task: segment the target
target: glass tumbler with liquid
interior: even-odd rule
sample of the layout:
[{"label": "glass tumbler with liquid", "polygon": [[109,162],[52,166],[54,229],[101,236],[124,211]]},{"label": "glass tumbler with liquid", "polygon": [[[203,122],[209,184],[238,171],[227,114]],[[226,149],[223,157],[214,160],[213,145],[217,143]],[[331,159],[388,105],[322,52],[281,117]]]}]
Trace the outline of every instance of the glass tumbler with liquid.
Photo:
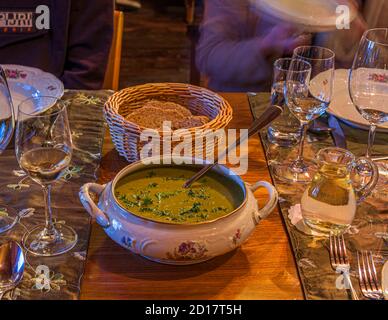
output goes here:
[{"label": "glass tumbler with liquid", "polygon": [[[302,195],[301,206],[302,214],[305,224],[321,234],[329,235],[331,233],[340,234],[346,231],[350,226],[355,216],[357,204],[365,199],[376,186],[378,179],[378,170],[375,164],[370,160],[364,157],[356,159],[352,153],[344,149],[331,147],[320,150],[317,156],[317,162],[320,170],[315,174],[312,182]],[[370,166],[372,173],[372,177],[368,182],[363,185],[359,185],[358,179],[359,175],[358,169],[360,164]]]},{"label": "glass tumbler with liquid", "polygon": [[292,58],[282,58],[275,61],[274,65],[273,82],[271,90],[271,104],[282,106],[284,111],[277,119],[272,122],[267,131],[268,140],[273,144],[285,147],[295,145],[299,142],[301,135],[301,128],[299,120],[291,113],[285,102],[284,93],[285,83]]}]

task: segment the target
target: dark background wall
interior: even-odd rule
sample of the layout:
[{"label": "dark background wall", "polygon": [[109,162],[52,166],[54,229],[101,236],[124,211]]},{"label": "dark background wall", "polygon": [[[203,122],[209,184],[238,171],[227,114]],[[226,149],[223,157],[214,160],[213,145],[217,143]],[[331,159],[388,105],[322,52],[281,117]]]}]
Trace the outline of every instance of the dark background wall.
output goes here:
[{"label": "dark background wall", "polygon": [[141,0],[142,8],[137,11],[125,12],[125,20],[120,81],[120,88],[150,82],[189,82],[190,78],[190,42],[186,34],[186,29],[187,25],[185,20],[186,12],[184,4],[184,0]]}]

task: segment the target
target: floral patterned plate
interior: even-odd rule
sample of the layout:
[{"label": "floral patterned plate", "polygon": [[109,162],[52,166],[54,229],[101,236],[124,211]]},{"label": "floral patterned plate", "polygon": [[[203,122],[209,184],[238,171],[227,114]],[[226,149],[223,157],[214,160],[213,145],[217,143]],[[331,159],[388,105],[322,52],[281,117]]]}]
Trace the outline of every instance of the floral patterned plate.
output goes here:
[{"label": "floral patterned plate", "polygon": [[[36,68],[17,65],[2,65],[3,68],[6,74],[11,93],[16,117],[17,115],[17,108],[20,103],[30,97],[35,96],[47,96],[61,98],[64,93],[64,87],[61,81],[53,75]],[[49,108],[51,104],[39,104],[39,111],[43,111]],[[36,105],[31,105],[31,111],[38,108]]]}]

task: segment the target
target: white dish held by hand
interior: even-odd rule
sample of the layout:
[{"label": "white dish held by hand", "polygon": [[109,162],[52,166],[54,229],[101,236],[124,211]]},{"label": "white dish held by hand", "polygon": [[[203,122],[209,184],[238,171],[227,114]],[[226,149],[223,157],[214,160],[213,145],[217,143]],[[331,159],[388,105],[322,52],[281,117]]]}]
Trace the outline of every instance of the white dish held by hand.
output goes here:
[{"label": "white dish held by hand", "polygon": [[257,8],[265,14],[270,16],[276,19],[302,27],[306,31],[311,32],[315,32],[333,30],[337,28],[337,23],[342,21],[341,16],[342,13],[340,5],[346,5],[349,9],[349,24],[357,15],[356,8],[352,5],[350,1],[342,0],[343,1],[335,0],[250,0],[251,5],[255,8]]}]

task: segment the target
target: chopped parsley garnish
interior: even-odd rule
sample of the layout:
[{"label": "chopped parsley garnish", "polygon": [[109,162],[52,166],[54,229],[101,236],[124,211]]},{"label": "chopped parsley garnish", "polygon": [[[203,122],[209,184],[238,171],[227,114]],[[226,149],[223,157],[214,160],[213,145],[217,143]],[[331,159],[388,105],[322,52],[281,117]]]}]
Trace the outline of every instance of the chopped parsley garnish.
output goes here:
[{"label": "chopped parsley garnish", "polygon": [[154,171],[150,171],[146,176],[147,178],[151,178],[157,175],[156,174]]},{"label": "chopped parsley garnish", "polygon": [[207,177],[195,183],[192,187],[187,189],[183,188],[183,182],[188,179],[192,172],[177,171],[179,172],[171,172],[171,168],[161,168],[157,167],[143,172],[135,173],[133,177],[122,182],[115,191],[116,198],[123,208],[142,217],[157,221],[162,221],[178,223],[195,223],[208,220],[212,220],[223,215],[228,212],[232,206],[221,194],[222,190],[217,190],[218,186],[211,178]]},{"label": "chopped parsley garnish", "polygon": [[207,194],[205,189],[203,188],[202,188],[198,191],[194,191],[196,190],[190,189],[187,193],[187,195],[191,197],[200,199],[205,200],[210,198],[210,195]]},{"label": "chopped parsley garnish", "polygon": [[184,215],[190,213],[197,213],[201,211],[201,203],[199,202],[194,202],[191,208],[189,209],[181,209],[180,214],[180,215]]},{"label": "chopped parsley garnish", "polygon": [[130,200],[125,196],[127,195],[120,195],[118,192],[116,195],[120,201],[122,201],[123,204],[128,207],[131,208],[138,205],[134,202]]},{"label": "chopped parsley garnish", "polygon": [[149,206],[149,205],[153,204],[153,200],[148,196],[147,196],[144,198],[143,199],[141,203],[141,205],[145,206]]},{"label": "chopped parsley garnish", "polygon": [[173,181],[186,180],[187,178],[183,175],[176,177],[165,177],[164,180],[167,181]]},{"label": "chopped parsley garnish", "polygon": [[160,203],[162,199],[166,199],[177,195],[183,191],[178,190],[180,191],[170,192],[159,192],[155,194],[155,196],[158,200],[159,202]]}]

